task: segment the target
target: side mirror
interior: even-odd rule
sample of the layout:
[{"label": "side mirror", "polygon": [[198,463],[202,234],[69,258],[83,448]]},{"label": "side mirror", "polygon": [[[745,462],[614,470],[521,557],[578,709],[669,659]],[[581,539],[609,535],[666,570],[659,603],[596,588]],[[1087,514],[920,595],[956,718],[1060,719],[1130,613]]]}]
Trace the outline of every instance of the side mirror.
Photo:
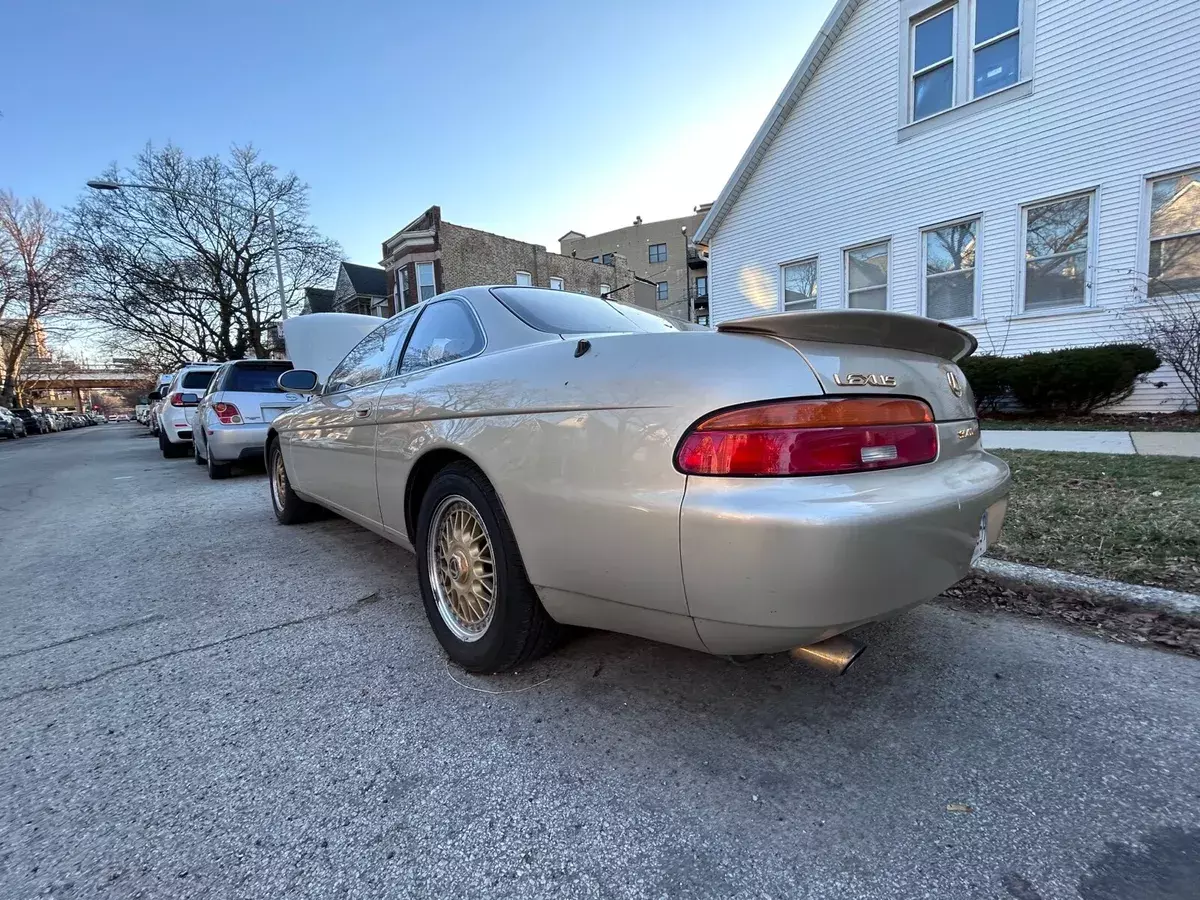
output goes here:
[{"label": "side mirror", "polygon": [[149,400],[153,401],[157,401],[161,399],[161,394],[159,390],[155,390],[150,392],[149,392],[147,396]]},{"label": "side mirror", "polygon": [[195,393],[183,393],[180,398],[180,400],[183,406],[197,406],[199,402],[199,396]]},{"label": "side mirror", "polygon": [[313,393],[316,389],[319,380],[316,371],[301,369],[292,369],[281,374],[277,380],[277,384],[280,389],[288,392],[301,393]]}]

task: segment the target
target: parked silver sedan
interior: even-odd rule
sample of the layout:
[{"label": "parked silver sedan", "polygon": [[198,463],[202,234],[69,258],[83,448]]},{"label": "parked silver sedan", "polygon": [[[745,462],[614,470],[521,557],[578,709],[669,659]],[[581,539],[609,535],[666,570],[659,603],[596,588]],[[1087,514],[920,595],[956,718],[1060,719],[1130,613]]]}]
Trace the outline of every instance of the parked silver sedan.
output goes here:
[{"label": "parked silver sedan", "polygon": [[196,464],[207,466],[208,476],[214,479],[226,478],[235,463],[261,460],[268,426],[277,415],[303,402],[302,395],[284,391],[277,385],[279,375],[294,368],[288,360],[239,360],[223,364],[214,374],[194,413],[193,443]]},{"label": "parked silver sedan", "polygon": [[[1002,527],[1009,487],[1008,467],[981,447],[972,395],[956,362],[973,352],[976,340],[965,331],[922,317],[863,310],[792,313],[726,322],[712,331],[590,296],[528,287],[473,287],[431,298],[377,326],[330,372],[297,369],[280,377],[281,388],[317,396],[271,422],[266,448],[274,513],[285,524],[304,521],[323,506],[417,553],[424,606],[437,637],[455,662],[472,671],[504,671],[547,651],[567,624],[616,630],[719,655],[787,651],[841,669],[859,652],[857,645],[834,636],[928,600],[962,578]],[[327,315],[287,320],[284,334],[293,363],[306,365],[298,346],[333,333]]]}]

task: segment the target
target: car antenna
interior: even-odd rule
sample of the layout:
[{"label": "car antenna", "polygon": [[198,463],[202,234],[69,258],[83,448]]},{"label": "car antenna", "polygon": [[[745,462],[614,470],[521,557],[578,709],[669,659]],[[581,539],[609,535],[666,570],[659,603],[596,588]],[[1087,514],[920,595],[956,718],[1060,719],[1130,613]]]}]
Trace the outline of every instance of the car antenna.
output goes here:
[{"label": "car antenna", "polygon": [[590,341],[585,338],[578,341],[574,354],[575,358],[578,358],[587,353],[591,347]]}]

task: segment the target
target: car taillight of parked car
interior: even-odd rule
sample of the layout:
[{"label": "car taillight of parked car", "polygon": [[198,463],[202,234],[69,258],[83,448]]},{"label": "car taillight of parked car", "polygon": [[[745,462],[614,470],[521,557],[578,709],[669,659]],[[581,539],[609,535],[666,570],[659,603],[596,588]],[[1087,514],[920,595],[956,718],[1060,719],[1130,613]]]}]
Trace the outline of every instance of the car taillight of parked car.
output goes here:
[{"label": "car taillight of parked car", "polygon": [[223,402],[218,402],[213,405],[213,410],[221,424],[228,425],[238,425],[244,423],[240,412],[234,404]]},{"label": "car taillight of parked car", "polygon": [[929,405],[918,399],[881,397],[855,397],[776,401],[715,413],[696,424],[680,443],[675,462],[684,474],[719,476],[792,476],[836,474],[901,467],[931,462],[938,456],[938,436]]},{"label": "car taillight of parked car", "polygon": [[182,398],[182,393],[172,393],[169,397],[169,404],[175,407],[183,407],[184,405]]}]

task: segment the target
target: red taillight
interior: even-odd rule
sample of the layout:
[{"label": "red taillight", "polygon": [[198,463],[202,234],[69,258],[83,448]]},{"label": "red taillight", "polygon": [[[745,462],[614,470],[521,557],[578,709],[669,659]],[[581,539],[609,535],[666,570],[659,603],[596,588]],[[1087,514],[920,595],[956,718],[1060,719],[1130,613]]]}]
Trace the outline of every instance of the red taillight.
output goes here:
[{"label": "red taillight", "polygon": [[774,476],[832,474],[898,467],[930,462],[938,455],[937,431],[929,405],[915,399],[856,397],[774,402],[715,414],[696,425],[680,444],[676,457],[678,468],[687,475]]},{"label": "red taillight", "polygon": [[213,411],[217,416],[220,423],[227,425],[236,425],[244,423],[239,411],[234,404],[224,402],[218,402],[213,405]]},{"label": "red taillight", "polygon": [[170,395],[169,400],[170,405],[177,407],[183,407],[184,405],[182,398],[182,393],[174,393]]}]

